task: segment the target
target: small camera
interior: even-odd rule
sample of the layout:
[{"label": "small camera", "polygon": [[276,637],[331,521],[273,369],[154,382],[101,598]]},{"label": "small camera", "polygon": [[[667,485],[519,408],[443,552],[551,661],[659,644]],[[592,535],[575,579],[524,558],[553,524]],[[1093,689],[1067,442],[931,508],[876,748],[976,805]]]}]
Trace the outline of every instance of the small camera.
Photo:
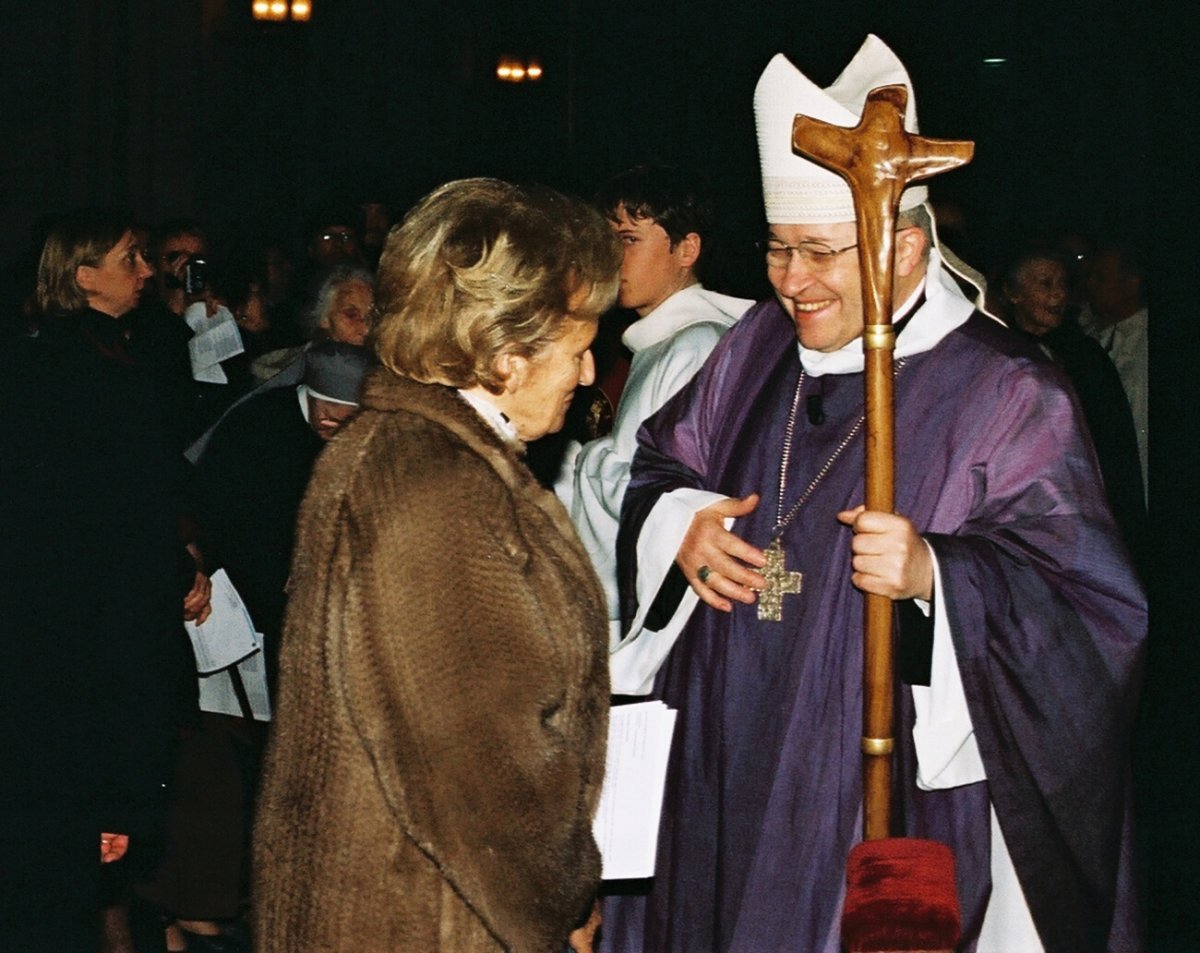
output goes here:
[{"label": "small camera", "polygon": [[187,295],[202,295],[208,290],[207,277],[207,261],[199,257],[192,257],[185,266],[184,275],[184,288]]}]

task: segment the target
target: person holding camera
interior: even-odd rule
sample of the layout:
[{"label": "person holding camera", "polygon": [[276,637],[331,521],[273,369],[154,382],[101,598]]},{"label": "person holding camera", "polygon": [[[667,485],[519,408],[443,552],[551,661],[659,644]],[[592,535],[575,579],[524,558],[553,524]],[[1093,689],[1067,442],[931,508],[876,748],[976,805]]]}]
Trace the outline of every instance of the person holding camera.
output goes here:
[{"label": "person holding camera", "polygon": [[225,381],[197,380],[188,345],[197,332],[197,317],[188,318],[188,309],[203,303],[205,318],[214,323],[225,317],[219,309],[230,304],[229,290],[218,290],[222,273],[229,269],[224,255],[219,271],[209,257],[210,243],[206,229],[193,219],[175,219],[155,229],[151,259],[156,266],[153,284],[148,286],[142,302],[131,317],[133,345],[142,357],[164,374],[188,444],[203,432],[248,388],[250,357],[235,356],[219,364]]},{"label": "person holding camera", "polygon": [[154,239],[155,285],[159,299],[165,307],[175,315],[182,316],[190,304],[203,299],[206,291],[204,280],[209,244],[206,230],[199,222],[189,219],[177,219],[165,223],[157,230]]}]

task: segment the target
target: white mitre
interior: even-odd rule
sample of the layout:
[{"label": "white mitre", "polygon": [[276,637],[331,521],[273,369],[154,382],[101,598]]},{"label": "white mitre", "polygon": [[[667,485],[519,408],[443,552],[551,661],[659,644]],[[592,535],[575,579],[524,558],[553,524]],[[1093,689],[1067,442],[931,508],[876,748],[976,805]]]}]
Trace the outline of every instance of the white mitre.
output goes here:
[{"label": "white mitre", "polygon": [[[822,90],[807,78],[781,53],[775,56],[761,75],[753,98],[767,222],[777,224],[845,223],[856,219],[851,190],[840,176],[794,153],[792,147],[793,122],[797,113],[851,129],[859,124],[867,93],[880,86],[903,85],[909,90],[904,127],[910,133],[918,133],[914,96],[908,74],[896,55],[876,35],[869,35],[853,59],[833,84]],[[916,184],[904,190],[899,209],[905,212],[926,202],[927,188]]]}]

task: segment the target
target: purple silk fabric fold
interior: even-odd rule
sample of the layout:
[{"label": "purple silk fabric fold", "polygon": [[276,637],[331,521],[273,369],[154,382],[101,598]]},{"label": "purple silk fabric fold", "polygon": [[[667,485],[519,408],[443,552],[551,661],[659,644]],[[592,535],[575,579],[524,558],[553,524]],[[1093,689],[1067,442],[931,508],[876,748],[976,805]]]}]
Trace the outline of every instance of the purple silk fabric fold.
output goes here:
[{"label": "purple silk fabric fold", "polygon": [[[964,687],[988,781],[929,793],[916,788],[911,692],[898,691],[897,834],[939,839],[955,849],[966,953],[974,951],[990,889],[990,794],[1044,946],[1062,952],[1140,949],[1128,833],[1128,737],[1139,677],[1146,614],[1142,594],[1111,520],[1074,396],[1058,371],[1018,337],[978,314],[928,352],[910,358],[896,380],[897,510],[911,519],[938,556]],[[803,594],[785,598],[781,623],[760,622],[752,605],[724,614],[699,606],[656,681],[656,695],[680,711],[668,777],[657,870],[647,894],[608,898],[601,948],[608,951],[837,951],[847,851],[860,837],[861,597],[850,583],[850,535],[834,514],[862,502],[862,434],[856,436],[782,536],[788,568],[804,572]],[[783,435],[800,371],[793,326],[775,302],[754,308],[723,340],[698,377],[643,427],[621,523],[623,583],[637,571],[631,544],[658,496],[678,486],[700,487],[739,497],[758,491],[763,501],[734,531],[759,547],[767,545],[776,514]],[[821,394],[826,421],[815,426],[800,412],[783,510],[803,492],[863,412],[861,374],[806,378],[801,398]]]}]

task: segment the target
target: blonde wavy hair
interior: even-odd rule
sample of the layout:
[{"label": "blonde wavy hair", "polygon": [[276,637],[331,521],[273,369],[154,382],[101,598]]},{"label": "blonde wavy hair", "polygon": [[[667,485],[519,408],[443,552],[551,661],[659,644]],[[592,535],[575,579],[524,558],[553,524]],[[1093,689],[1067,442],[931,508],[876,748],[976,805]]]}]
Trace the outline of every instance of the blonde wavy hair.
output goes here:
[{"label": "blonde wavy hair", "polygon": [[571,321],[596,319],[616,298],[622,252],[609,223],[591,206],[547,188],[518,186],[494,179],[478,178],[447,182],[420,201],[390,233],[380,259],[376,282],[376,349],[381,362],[395,373],[418,381],[462,388],[480,385],[497,394],[505,384],[496,361],[504,353],[530,358],[569,331]]}]

